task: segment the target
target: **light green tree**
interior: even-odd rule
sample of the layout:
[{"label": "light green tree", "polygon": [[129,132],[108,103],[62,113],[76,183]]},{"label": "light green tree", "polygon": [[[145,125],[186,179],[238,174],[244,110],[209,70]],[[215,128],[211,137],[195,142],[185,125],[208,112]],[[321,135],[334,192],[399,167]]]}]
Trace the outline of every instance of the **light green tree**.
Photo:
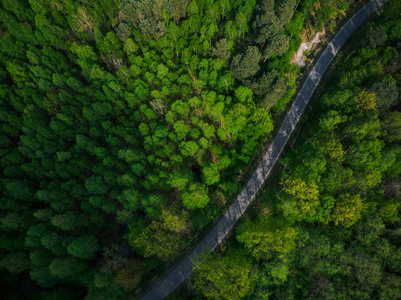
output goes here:
[{"label": "light green tree", "polygon": [[202,208],[206,206],[209,201],[208,191],[206,187],[203,185],[199,183],[194,183],[192,184],[191,184],[187,191],[184,192],[182,196],[183,205],[188,208],[191,209]]},{"label": "light green tree", "polygon": [[218,170],[217,165],[212,163],[208,166],[204,167],[202,171],[205,184],[209,186],[219,182],[220,178],[220,175]]},{"label": "light green tree", "polygon": [[203,254],[200,260],[196,262],[196,267],[195,265],[193,284],[196,291],[201,293],[209,299],[231,299],[229,300],[241,299],[247,295],[251,290],[252,286],[251,271],[251,264],[243,255],[232,252],[228,252],[224,256],[220,255]]}]

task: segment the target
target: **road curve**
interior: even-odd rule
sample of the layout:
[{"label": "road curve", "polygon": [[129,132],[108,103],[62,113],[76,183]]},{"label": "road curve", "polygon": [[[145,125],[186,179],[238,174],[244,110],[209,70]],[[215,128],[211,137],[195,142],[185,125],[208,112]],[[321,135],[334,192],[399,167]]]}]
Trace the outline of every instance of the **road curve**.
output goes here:
[{"label": "road curve", "polygon": [[273,141],[270,147],[250,179],[235,201],[222,218],[203,240],[199,243],[192,253],[188,256],[163,279],[152,288],[141,300],[158,300],[163,299],[176,289],[193,271],[195,257],[207,248],[211,251],[215,249],[233,227],[245,211],[260,189],[274,166],[310,99],[321,78],[340,48],[350,36],[371,14],[389,0],[372,0],[361,9],[351,18],[346,23],[336,35],[321,55],[299,93]]}]

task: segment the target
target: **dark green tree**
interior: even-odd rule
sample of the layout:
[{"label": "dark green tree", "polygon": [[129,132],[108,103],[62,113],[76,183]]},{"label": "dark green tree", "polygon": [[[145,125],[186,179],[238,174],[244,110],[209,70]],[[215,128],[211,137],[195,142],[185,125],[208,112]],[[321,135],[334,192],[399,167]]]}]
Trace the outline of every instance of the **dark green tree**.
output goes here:
[{"label": "dark green tree", "polygon": [[244,80],[255,75],[260,69],[259,63],[261,55],[257,47],[251,46],[253,47],[248,47],[246,51],[242,54],[236,55],[231,63],[231,68],[236,78],[243,81]]}]

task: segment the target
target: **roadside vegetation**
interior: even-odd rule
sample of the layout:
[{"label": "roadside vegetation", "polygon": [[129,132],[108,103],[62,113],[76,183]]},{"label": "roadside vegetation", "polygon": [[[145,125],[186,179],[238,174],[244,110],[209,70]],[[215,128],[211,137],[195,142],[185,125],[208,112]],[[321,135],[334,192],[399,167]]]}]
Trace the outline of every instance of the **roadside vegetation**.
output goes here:
[{"label": "roadside vegetation", "polygon": [[[341,0],[324,7],[316,0],[168,0],[2,0],[0,6],[0,200],[0,269],[2,280],[1,298],[37,299],[122,299],[129,293],[142,290],[156,277],[161,275],[176,261],[208,224],[227,208],[230,198],[238,193],[238,181],[254,155],[273,129],[273,118],[292,98],[299,68],[290,62],[302,41],[300,37],[307,25],[319,30],[323,23],[337,20],[350,6],[351,1]],[[374,92],[367,90],[360,100],[365,103]],[[289,178],[289,184],[305,184],[299,178]],[[249,281],[247,292],[255,282]],[[248,267],[251,263],[235,264]],[[221,264],[230,260],[223,258]]]},{"label": "roadside vegetation", "polygon": [[[222,252],[215,255],[206,255],[198,264],[190,285],[199,298],[217,299],[401,299],[401,224],[400,219],[401,175],[401,92],[401,2],[389,1],[380,15],[363,27],[351,40],[346,48],[340,52],[340,58],[334,70],[326,80],[324,89],[314,102],[308,117],[294,142],[282,158],[280,174],[269,183],[269,187],[260,197],[248,216],[235,230],[234,240],[228,241]],[[233,285],[238,292],[233,294]]]}]

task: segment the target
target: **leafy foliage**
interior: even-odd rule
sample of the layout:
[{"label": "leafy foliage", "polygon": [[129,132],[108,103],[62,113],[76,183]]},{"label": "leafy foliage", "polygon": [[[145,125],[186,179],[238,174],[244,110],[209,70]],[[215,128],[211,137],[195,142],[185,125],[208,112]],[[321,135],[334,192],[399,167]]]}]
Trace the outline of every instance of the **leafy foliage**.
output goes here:
[{"label": "leafy foliage", "polygon": [[195,289],[203,294],[210,299],[241,299],[249,293],[251,286],[250,270],[251,264],[239,254],[235,253],[231,253],[225,256],[222,256],[207,254],[202,255],[201,259],[196,264],[193,284]]},{"label": "leafy foliage", "polygon": [[[117,1],[65,0],[37,1],[5,0],[0,3],[0,170],[1,226],[0,261],[2,277],[7,278],[7,286],[2,293],[18,298],[121,299],[164,269],[223,207],[227,197],[237,191],[237,181],[260,145],[274,128],[269,109],[281,110],[294,92],[296,68],[291,67],[290,58],[297,47],[304,20],[299,9],[293,19],[296,1],[266,1],[130,0]],[[390,77],[381,85],[371,86],[380,104],[384,101],[377,94],[390,95],[394,104],[395,90]],[[362,187],[364,178],[370,178],[371,186],[379,180],[373,169],[358,181]],[[238,293],[246,295],[247,283]],[[387,39],[397,38],[396,29]],[[389,153],[387,165],[395,154]],[[364,145],[378,149],[380,145]],[[247,281],[249,271],[242,274]],[[391,219],[393,214],[383,211]]]},{"label": "leafy foliage", "polygon": [[[249,299],[398,299],[401,294],[401,281],[397,279],[401,271],[400,258],[400,211],[401,189],[400,178],[399,93],[400,82],[399,37],[389,40],[389,36],[398,36],[390,31],[399,21],[400,2],[390,0],[375,21],[365,26],[340,56],[339,62],[325,85],[322,93],[315,103],[309,118],[280,162],[283,167],[277,174],[275,182],[269,183],[269,190],[262,195],[244,221],[235,229],[235,240],[227,243],[227,253],[215,255],[208,259],[229,260],[233,252],[242,253],[244,258],[251,257],[253,264]],[[314,6],[322,16],[327,16],[334,2],[329,1],[320,7],[318,1],[302,1],[301,7]],[[211,276],[207,287],[194,285],[194,289],[206,295],[220,280]],[[266,7],[256,19],[255,29],[264,30],[262,12],[272,14],[273,10]],[[195,279],[205,282],[201,275]],[[336,1],[337,5],[344,5],[343,1]],[[316,26],[322,26],[318,17]],[[355,45],[365,45],[356,50]]]}]

